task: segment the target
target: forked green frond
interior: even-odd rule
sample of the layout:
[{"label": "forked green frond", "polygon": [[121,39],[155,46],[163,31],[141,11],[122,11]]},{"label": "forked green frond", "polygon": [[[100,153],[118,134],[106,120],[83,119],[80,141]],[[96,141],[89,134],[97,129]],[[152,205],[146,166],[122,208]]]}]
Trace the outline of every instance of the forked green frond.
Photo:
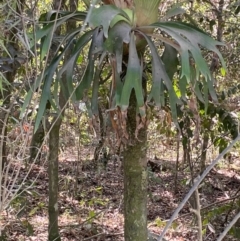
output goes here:
[{"label": "forked green frond", "polygon": [[189,81],[190,75],[190,65],[189,58],[193,58],[195,62],[195,65],[197,73],[196,77],[199,78],[198,74],[202,74],[206,79],[211,78],[211,74],[206,61],[204,59],[201,53],[200,46],[202,46],[209,50],[214,52],[218,55],[221,62],[223,68],[226,69],[225,61],[224,61],[222,56],[217,47],[219,45],[225,45],[220,42],[215,40],[199,29],[195,27],[185,23],[177,22],[159,22],[151,25],[151,26],[158,27],[169,35],[179,44],[180,48],[181,61],[182,69],[182,76],[186,76]]},{"label": "forked green frond", "polygon": [[94,75],[94,71],[95,67],[94,66],[96,58],[96,50],[100,48],[98,47],[103,45],[103,32],[101,31],[97,28],[94,33],[92,38],[92,42],[88,53],[88,62],[87,67],[77,88],[76,89],[76,98],[77,100],[81,100],[86,92],[91,86],[91,84],[93,80]]},{"label": "forked green frond", "polygon": [[116,24],[109,30],[109,35],[107,39],[105,40],[104,45],[104,50],[107,51],[107,52],[115,55],[117,63],[117,70],[119,74],[122,70],[122,65],[123,47],[123,43],[124,43],[128,44],[130,41],[130,36],[131,28],[127,23],[123,22],[120,22]]},{"label": "forked green frond", "polygon": [[[129,56],[127,70],[123,87],[121,95],[120,108],[124,111],[128,108],[130,96],[133,89],[134,89],[137,100],[137,104],[139,108],[144,106],[144,102],[142,86],[142,67],[141,67],[139,58],[137,52],[134,38],[135,38],[134,34],[132,31],[131,35],[129,47]],[[143,115],[146,113],[142,113]]]},{"label": "forked green frond", "polygon": [[101,26],[103,27],[104,35],[107,39],[108,37],[108,33],[110,25],[113,19],[118,15],[120,15],[124,17],[123,19],[119,19],[119,20],[123,20],[124,19],[128,22],[130,21],[129,17],[123,10],[112,5],[104,5],[98,8],[94,8],[91,15],[89,19],[89,25],[92,27],[96,27]]},{"label": "forked green frond", "polygon": [[[173,74],[167,73],[167,72],[163,63],[152,40],[147,36],[145,34],[141,33],[145,38],[150,48],[152,57],[152,87],[148,97],[148,101],[149,101],[153,100],[156,105],[161,106],[165,105],[165,101],[164,96],[165,89],[167,89],[169,96],[169,101],[171,108],[173,119],[176,124],[177,122],[177,104],[182,102],[178,99],[174,90],[171,77],[172,79],[174,72]],[[173,70],[176,66],[176,63],[172,63],[173,65]]]}]

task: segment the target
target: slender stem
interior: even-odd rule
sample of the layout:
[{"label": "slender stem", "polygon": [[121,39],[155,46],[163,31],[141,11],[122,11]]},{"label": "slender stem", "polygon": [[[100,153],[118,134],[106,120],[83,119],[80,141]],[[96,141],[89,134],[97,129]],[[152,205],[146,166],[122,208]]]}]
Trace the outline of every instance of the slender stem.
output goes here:
[{"label": "slender stem", "polygon": [[195,194],[195,201],[196,205],[195,209],[190,210],[195,214],[197,218],[198,228],[198,241],[202,241],[203,240],[202,229],[202,223],[201,212],[200,201],[198,189],[197,188],[194,194]]},{"label": "slender stem", "polygon": [[240,217],[240,211],[228,225],[221,234],[218,238],[217,241],[219,241],[223,240],[223,239],[231,228],[237,221]]},{"label": "slender stem", "polygon": [[[167,224],[159,237],[160,238],[156,241],[161,241],[174,220],[177,216],[186,203],[193,193],[197,188],[202,181],[207,175],[213,167],[217,164],[220,159],[222,159],[225,154],[240,140],[240,133],[230,144],[226,149],[224,149],[222,153],[220,153],[218,157],[214,160],[212,162],[205,170],[201,176],[199,178],[194,184],[190,190],[173,214],[171,218]],[[222,240],[220,239],[221,240],[216,240],[218,241]]]}]

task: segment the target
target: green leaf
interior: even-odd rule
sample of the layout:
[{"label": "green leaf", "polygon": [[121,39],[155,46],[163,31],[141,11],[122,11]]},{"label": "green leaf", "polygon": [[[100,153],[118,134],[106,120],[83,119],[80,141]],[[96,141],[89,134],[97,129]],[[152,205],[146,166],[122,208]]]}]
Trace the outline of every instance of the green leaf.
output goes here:
[{"label": "green leaf", "polygon": [[[43,88],[40,100],[38,111],[36,118],[34,129],[34,133],[36,132],[41,122],[43,116],[45,112],[46,106],[48,100],[51,100],[51,87],[54,77],[53,79],[54,74],[56,71],[60,61],[62,60],[63,56],[65,53],[65,51],[63,51],[63,52],[54,58],[51,63],[47,68],[44,74],[44,80],[43,78],[44,83],[43,84]],[[66,50],[71,43],[68,43],[65,50]]]},{"label": "green leaf", "polygon": [[2,39],[0,39],[0,47],[3,48],[1,49],[5,51],[10,58],[12,58],[10,52],[9,54],[8,50],[5,45]]},{"label": "green leaf", "polygon": [[170,80],[172,80],[174,75],[177,71],[177,68],[179,64],[178,58],[177,56],[178,54],[175,48],[174,48],[168,44],[165,43],[165,48],[163,54],[161,58],[164,64],[165,68],[166,71]]},{"label": "green leaf", "polygon": [[3,97],[4,95],[3,91],[6,89],[3,87],[3,83],[4,83],[8,85],[10,85],[10,84],[2,73],[0,71],[0,91]]},{"label": "green leaf", "polygon": [[199,100],[204,103],[205,102],[201,91],[202,89],[202,83],[197,79],[196,74],[197,76],[196,71],[196,69],[192,66],[190,66],[190,82],[192,87],[194,91],[194,92]]},{"label": "green leaf", "polygon": [[119,14],[123,16],[127,19],[128,19],[128,15],[122,10],[112,5],[103,5],[102,7],[96,8],[93,9],[89,19],[89,25],[94,27],[101,26],[103,27],[104,35],[107,39],[108,35],[108,30],[110,26],[111,22],[114,18],[115,16]]},{"label": "green leaf", "polygon": [[46,93],[43,92],[41,96],[41,97],[39,105],[37,114],[34,128],[34,132],[35,134],[42,120],[43,116],[45,112],[46,106],[46,104],[49,98],[49,94],[48,92]]},{"label": "green leaf", "polygon": [[78,27],[68,32],[66,36],[65,34],[65,37],[61,38],[59,42],[59,47],[55,52],[57,53],[59,50],[59,48],[66,45],[66,43],[73,42],[75,42],[75,40],[77,37],[77,35],[79,35],[81,31],[81,27],[82,29],[81,25],[80,27]]},{"label": "green leaf", "polygon": [[92,80],[93,80],[94,72],[94,66],[96,55],[96,49],[98,49],[103,43],[103,33],[101,30],[100,33],[98,28],[97,28],[94,33],[88,55],[88,64],[83,76],[78,87],[77,87],[75,92],[76,94],[76,98],[77,100],[81,100],[84,96],[85,92],[90,88]]},{"label": "green leaf", "polygon": [[174,40],[178,42],[180,46],[181,63],[183,67],[182,70],[182,77],[184,74],[188,80],[190,77],[190,73],[189,52],[195,61],[196,72],[202,74],[206,79],[211,78],[211,74],[206,62],[202,56],[199,46],[200,45],[211,51],[217,53],[224,69],[226,69],[226,66],[222,56],[217,47],[217,45],[224,45],[222,42],[216,41],[210,37],[205,33],[199,29],[194,26],[185,23],[177,22],[160,22],[150,25],[154,27],[159,27],[163,31],[164,31],[171,36]]},{"label": "green leaf", "polygon": [[147,41],[151,51],[152,59],[152,81],[153,81],[151,90],[149,94],[148,101],[151,101],[152,98],[155,101],[156,105],[160,106],[164,104],[163,102],[164,100],[164,86],[163,81],[169,82],[168,83],[168,85],[171,84],[171,81],[168,76],[165,69],[161,59],[157,52],[156,48],[155,48],[154,44],[149,37],[142,33],[141,33],[145,38]]},{"label": "green leaf", "polygon": [[73,18],[74,20],[81,21],[85,20],[87,15],[87,12],[79,11],[71,12],[73,11],[55,10],[49,10],[51,11],[42,14],[39,19],[39,22],[44,24],[49,23],[51,23],[57,20],[61,20],[62,22],[62,23],[67,21],[68,19]]},{"label": "green leaf", "polygon": [[120,22],[113,26],[114,27],[110,29],[108,38],[106,40],[104,43],[104,50],[115,55],[116,56],[117,66],[117,70],[119,74],[122,70],[122,61],[123,47],[123,43],[129,43],[130,39],[130,36],[131,28],[128,24],[124,22]]},{"label": "green leaf", "polygon": [[204,101],[205,99],[204,104],[205,104],[204,107],[206,108],[204,108],[206,115],[207,113],[208,105],[209,101],[209,97],[208,94],[209,96],[207,81],[205,79],[201,82],[203,82],[203,86],[204,96]]},{"label": "green leaf", "polygon": [[29,33],[28,35],[30,48],[34,47],[35,43],[36,43],[42,38],[48,35],[52,35],[50,34],[52,29],[53,29],[54,23],[51,23],[47,25],[42,28],[37,30],[33,33]]},{"label": "green leaf", "polygon": [[226,74],[226,70],[224,68],[220,68],[221,74],[224,78]]},{"label": "green leaf", "polygon": [[87,8],[89,8],[90,4],[91,4],[90,0],[83,0],[83,1]]},{"label": "green leaf", "polygon": [[95,214],[94,210],[90,210],[89,213],[89,218],[93,218],[96,214]]},{"label": "green leaf", "polygon": [[209,93],[211,97],[214,102],[218,102],[218,98],[216,94],[216,92],[214,88],[214,82],[213,78],[209,79],[211,78],[207,79],[207,82]]},{"label": "green leaf", "polygon": [[[58,76],[60,76],[66,71],[70,71],[72,75],[72,73],[73,69],[76,63],[80,53],[85,45],[92,39],[92,34],[93,36],[94,31],[98,31],[96,30],[90,30],[84,34],[77,40],[73,50],[71,54],[71,57],[65,62],[63,66],[60,70],[58,74]],[[69,44],[68,46],[70,46]],[[66,50],[66,47],[65,48]]]},{"label": "green leaf", "polygon": [[93,83],[92,92],[91,107],[93,115],[97,115],[96,116],[99,114],[98,103],[99,103],[98,98],[99,85],[99,81],[100,77],[101,69],[100,70],[97,66],[96,69],[94,76]]},{"label": "green leaf", "polygon": [[[226,66],[222,56],[217,47],[217,45],[225,45],[222,43],[214,40],[201,30],[191,25],[185,23],[177,22],[159,22],[151,25],[153,27],[157,27],[172,37],[179,45],[179,47],[174,44],[172,47],[175,47],[179,52],[181,59],[181,64],[182,68],[181,79],[185,78],[189,84],[190,81],[198,98],[203,101],[202,95],[198,85],[200,84],[200,77],[203,77],[205,81],[204,84],[204,95],[205,109],[208,105],[208,92],[210,93],[211,97],[214,101],[218,101],[213,86],[213,78],[207,63],[204,59],[201,53],[200,46],[202,46],[211,51],[215,52],[218,56],[222,64],[222,67],[225,71]],[[182,93],[184,93],[184,85],[182,85],[178,88],[180,88]],[[160,39],[169,44],[169,41],[165,41],[163,37]]]},{"label": "green leaf", "polygon": [[164,227],[166,225],[166,221],[162,221],[159,217],[157,217],[154,222],[155,222],[156,226],[159,227]]},{"label": "green leaf", "polygon": [[[142,66],[140,65],[138,56],[135,43],[135,37],[133,31],[131,34],[129,48],[129,56],[127,70],[121,96],[120,106],[122,110],[123,111],[124,111],[128,108],[130,96],[133,89],[135,90],[136,100],[137,98],[137,104],[138,108],[144,106],[144,101],[142,87]],[[146,113],[140,113],[143,115]]]},{"label": "green leaf", "polygon": [[196,79],[191,78],[192,85],[194,90],[194,92],[196,95],[198,99],[199,100],[204,103],[205,101],[202,94],[200,87],[200,85],[199,81],[196,81]]},{"label": "green leaf", "polygon": [[[113,74],[113,78],[116,78],[112,80],[112,86],[111,95],[111,99],[110,97],[111,102],[110,104],[111,108],[114,108],[116,106],[120,106],[121,104],[121,95],[123,86],[123,82],[122,82],[120,77],[120,73],[118,73],[117,69],[117,65],[115,57],[112,57],[111,60],[111,64],[114,66],[113,69],[116,72],[114,73]],[[115,87],[114,85],[113,83],[115,83]]]},{"label": "green leaf", "polygon": [[[7,85],[11,85],[9,81],[7,79],[1,71],[0,73],[1,83],[5,83]],[[2,86],[0,89],[1,90],[3,90]]]},{"label": "green leaf", "polygon": [[117,23],[121,22],[125,22],[131,25],[132,26],[136,26],[136,15],[134,10],[126,8],[128,9],[123,9],[124,13],[128,16],[116,15],[111,22],[110,27],[111,28]]},{"label": "green leaf", "polygon": [[53,31],[62,24],[63,24],[69,20],[69,19],[74,18],[72,19],[84,20],[86,16],[86,13],[82,12],[64,12],[63,16],[60,15],[62,14],[58,14],[59,19],[54,20],[49,23],[45,24],[44,24],[43,28],[39,29],[38,29],[33,33],[28,34],[30,48],[34,47],[37,42],[41,39],[46,36],[49,36],[50,39],[52,35],[53,37]]},{"label": "green leaf", "polygon": [[40,51],[40,61],[43,61],[44,58],[47,53],[48,53],[52,43],[52,39],[53,35],[52,33],[54,30],[54,25],[51,25],[49,30],[49,34],[48,34],[42,39],[42,43]]},{"label": "green leaf", "polygon": [[[152,59],[152,71],[153,81],[151,90],[149,96],[148,100],[149,102],[152,98],[154,100],[156,104],[160,106],[164,104],[162,99],[161,96],[164,97],[164,93],[163,82],[166,87],[168,91],[169,95],[169,100],[172,113],[173,120],[177,125],[177,103],[181,103],[182,102],[178,99],[174,90],[172,81],[169,77],[164,66],[155,46],[151,39],[147,36],[141,32],[138,32],[143,35],[147,41],[151,51]],[[173,73],[171,73],[171,74],[173,78]]]},{"label": "green leaf", "polygon": [[30,211],[28,215],[31,216],[35,215],[39,209],[38,205],[37,207],[35,207]]},{"label": "green leaf", "polygon": [[85,12],[79,11],[71,12],[73,11],[56,10],[52,10],[46,13],[45,18],[41,18],[42,21],[55,21],[57,19],[63,20],[63,22],[65,22],[70,18],[74,18],[74,20],[82,21],[86,19],[87,13]]},{"label": "green leaf", "polygon": [[163,19],[167,20],[168,19],[177,15],[184,14],[185,12],[185,10],[183,8],[179,7],[179,4],[174,6],[169,10],[168,10],[166,14]]},{"label": "green leaf", "polygon": [[36,81],[33,86],[32,85],[26,96],[23,104],[21,110],[20,115],[20,119],[22,119],[24,115],[25,111],[27,111],[27,109],[31,101],[33,94],[37,89],[38,88],[39,88],[41,83],[43,79],[44,77],[45,79],[46,73],[46,72],[38,76]]},{"label": "green leaf", "polygon": [[[86,44],[92,39],[92,35],[96,29],[87,32],[80,37],[76,42],[75,47],[74,47],[70,58],[66,60],[63,66],[58,73],[57,78],[60,79],[61,79],[62,74],[65,73],[66,75],[67,87],[69,88],[63,88],[64,92],[64,96],[68,99],[71,95],[72,100],[74,100],[75,102],[76,97],[74,92],[75,88],[73,84],[74,70],[74,68],[78,60],[80,52],[81,52]],[[69,47],[71,46],[72,48],[72,44],[69,43]],[[74,38],[74,33],[73,36]]]},{"label": "green leaf", "polygon": [[186,78],[184,75],[183,77],[179,79],[179,87],[181,94],[182,99],[186,101],[186,92],[188,83]]}]

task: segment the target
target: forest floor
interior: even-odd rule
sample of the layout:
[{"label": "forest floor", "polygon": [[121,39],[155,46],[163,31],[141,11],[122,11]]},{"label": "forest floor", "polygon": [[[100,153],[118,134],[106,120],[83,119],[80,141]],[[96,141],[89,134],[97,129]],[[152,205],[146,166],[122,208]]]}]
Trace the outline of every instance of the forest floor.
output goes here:
[{"label": "forest floor", "polygon": [[[123,235],[123,176],[119,164],[111,161],[107,164],[106,170],[96,171],[96,168],[90,160],[90,154],[85,151],[81,153],[80,161],[76,150],[69,148],[60,154],[59,167],[59,207],[60,213],[59,224],[62,241],[103,241],[108,240],[117,241],[124,240]],[[23,192],[18,195],[0,218],[0,226],[2,230],[0,240],[13,241],[46,241],[48,226],[48,185],[47,162],[40,164],[34,164],[22,188]],[[240,185],[240,172],[237,167],[240,167],[240,158],[235,158],[232,165],[223,161],[211,171],[199,189],[200,196],[201,210],[204,234],[204,241],[214,241],[233,217],[236,209],[236,201],[239,197]],[[181,161],[175,186],[175,180],[176,150],[168,148],[162,149],[160,154],[149,155],[148,159],[160,164],[152,170],[149,169],[149,187],[148,212],[149,230],[156,235],[160,234],[167,221],[190,188],[188,184],[190,177],[189,171]],[[165,237],[168,241],[197,241],[197,227],[194,214],[190,210],[191,206],[189,201],[182,210]],[[28,170],[23,166],[18,179],[20,184]],[[230,235],[223,240],[230,241],[236,240]]]}]

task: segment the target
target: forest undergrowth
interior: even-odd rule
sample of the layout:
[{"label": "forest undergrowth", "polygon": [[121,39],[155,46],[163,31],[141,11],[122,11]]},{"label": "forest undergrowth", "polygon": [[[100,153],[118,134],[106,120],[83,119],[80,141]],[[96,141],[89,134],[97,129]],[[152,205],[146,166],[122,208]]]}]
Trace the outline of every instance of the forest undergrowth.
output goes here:
[{"label": "forest undergrowth", "polygon": [[[71,141],[72,135],[65,136],[65,144],[62,148],[59,155],[59,224],[62,241],[91,240],[102,241],[109,240],[118,241],[123,240],[123,177],[120,161],[109,160],[106,166],[100,169],[98,164],[92,160],[94,148],[92,144],[87,142],[79,147],[73,146]],[[163,145],[161,141],[155,139],[153,144],[151,139],[148,152],[149,164],[148,213],[149,230],[154,236],[159,234],[174,211],[182,200],[189,189],[190,174],[187,164],[183,163],[181,149],[179,161],[180,163],[176,182],[175,168],[176,162],[176,142],[169,143]],[[0,218],[1,234],[1,240],[12,241],[40,241],[47,240],[48,228],[48,184],[47,163],[42,159],[37,164],[33,164],[30,173],[20,189],[19,194],[12,202]],[[199,189],[204,236],[205,241],[214,241],[234,214],[234,199],[239,199],[240,184],[240,170],[236,168],[240,162],[240,158],[236,155],[233,166],[229,161],[223,160],[209,174]],[[195,216],[191,209],[191,199],[183,208],[166,236],[166,240],[177,241],[192,241],[197,240],[197,232]],[[15,185],[21,184],[28,171],[28,166],[23,163]],[[20,165],[16,159],[12,164],[9,173],[13,173],[16,165]],[[230,241],[236,240],[230,235],[223,240]],[[212,159],[216,153],[212,153]]]}]

